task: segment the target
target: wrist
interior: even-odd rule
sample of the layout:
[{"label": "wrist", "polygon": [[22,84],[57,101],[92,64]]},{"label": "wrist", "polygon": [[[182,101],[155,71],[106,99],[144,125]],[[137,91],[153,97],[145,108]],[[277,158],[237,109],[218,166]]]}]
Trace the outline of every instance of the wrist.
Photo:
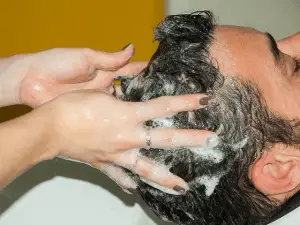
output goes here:
[{"label": "wrist", "polygon": [[56,156],[56,149],[55,141],[52,137],[51,132],[51,121],[48,114],[39,108],[39,109],[33,111],[15,119],[0,124],[0,168],[1,172],[0,179],[0,189],[5,186],[18,176],[33,166],[43,161],[51,159]]},{"label": "wrist", "polygon": [[32,150],[32,154],[34,157],[32,160],[33,165],[43,161],[50,160],[56,157],[59,153],[60,148],[57,136],[55,130],[55,121],[54,123],[55,116],[53,112],[54,110],[47,104],[42,106],[35,109],[29,113],[25,115],[28,118],[24,118],[25,123],[29,126],[30,133],[28,138],[33,140]]}]

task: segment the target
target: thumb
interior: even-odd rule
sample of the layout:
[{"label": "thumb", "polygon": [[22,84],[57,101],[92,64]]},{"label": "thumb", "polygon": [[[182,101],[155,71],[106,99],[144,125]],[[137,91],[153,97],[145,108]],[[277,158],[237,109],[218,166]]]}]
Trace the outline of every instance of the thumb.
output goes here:
[{"label": "thumb", "polygon": [[283,39],[278,41],[278,48],[283,52],[286,54],[290,55],[290,56],[299,58],[300,56],[300,32],[297,33]]},{"label": "thumb", "polygon": [[93,67],[98,70],[114,71],[117,70],[127,64],[129,60],[133,57],[134,53],[134,47],[131,43],[122,50],[118,52],[111,53],[99,51],[92,51],[91,54],[91,59]]}]

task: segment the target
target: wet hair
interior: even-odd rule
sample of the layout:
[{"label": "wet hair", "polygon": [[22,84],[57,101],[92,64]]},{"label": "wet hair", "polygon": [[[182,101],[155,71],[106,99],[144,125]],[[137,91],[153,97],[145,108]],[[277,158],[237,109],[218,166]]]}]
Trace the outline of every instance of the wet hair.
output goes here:
[{"label": "wet hair", "polygon": [[210,47],[214,40],[214,32],[215,24],[213,14],[207,10],[193,14],[173,15],[165,18],[155,31],[155,40],[159,41],[159,45],[148,66],[140,75],[134,78],[121,78],[121,86],[124,94],[122,98],[126,101],[144,101],[162,96],[166,96],[199,93],[204,93],[213,97],[206,108],[190,112],[182,112],[170,117],[146,122],[145,125],[152,128],[170,126],[187,129],[211,130],[217,133],[221,141],[217,146],[207,152],[200,148],[181,148],[174,150],[150,149],[152,150],[140,149],[141,154],[167,167],[170,171],[183,179],[189,184],[190,189],[184,196],[176,196],[165,193],[142,182],[139,176],[129,173],[138,182],[138,192],[150,208],[161,218],[182,225],[236,225],[251,224],[259,218],[271,215],[278,209],[278,205],[256,189],[249,178],[248,169],[262,153],[276,143],[282,143],[286,145],[294,145],[299,144],[298,132],[299,128],[298,121],[290,121],[270,112],[259,90],[253,83],[230,77],[224,77],[210,57]]}]

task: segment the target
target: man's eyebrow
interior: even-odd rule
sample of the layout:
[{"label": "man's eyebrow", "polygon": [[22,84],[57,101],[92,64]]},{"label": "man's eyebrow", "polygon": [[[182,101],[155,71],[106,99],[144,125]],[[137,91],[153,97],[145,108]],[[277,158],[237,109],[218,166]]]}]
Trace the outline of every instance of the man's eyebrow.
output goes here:
[{"label": "man's eyebrow", "polygon": [[280,58],[280,52],[278,48],[277,43],[273,36],[269,33],[267,32],[265,33],[268,39],[269,43],[270,51],[271,51],[273,56],[276,63],[277,64],[279,62]]}]

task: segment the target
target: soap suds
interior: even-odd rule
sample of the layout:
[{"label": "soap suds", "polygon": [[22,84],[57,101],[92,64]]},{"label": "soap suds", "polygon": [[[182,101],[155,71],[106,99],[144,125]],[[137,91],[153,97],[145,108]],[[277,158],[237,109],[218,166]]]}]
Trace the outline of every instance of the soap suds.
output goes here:
[{"label": "soap suds", "polygon": [[153,120],[153,126],[156,127],[171,128],[175,127],[174,126],[174,120],[172,118],[168,117],[164,117],[164,118],[153,119],[152,122]]},{"label": "soap suds", "polygon": [[181,83],[187,83],[188,79],[186,76],[186,74],[182,73],[180,77],[179,76],[179,81],[181,81]]},{"label": "soap suds", "polygon": [[144,95],[143,96],[141,99],[142,102],[146,101],[150,99],[151,99],[151,98],[153,94],[149,93],[147,93]]},{"label": "soap suds", "polygon": [[243,140],[233,145],[232,147],[234,150],[238,150],[242,148],[247,144],[248,140],[248,138],[244,138]]},{"label": "soap suds", "polygon": [[206,189],[205,192],[208,197],[212,195],[215,189],[219,183],[221,176],[210,176],[212,177],[205,175],[203,176],[199,178],[198,178],[196,182],[199,184],[204,185]]},{"label": "soap suds", "polygon": [[196,85],[194,83],[190,83],[188,84],[191,89],[196,89]]},{"label": "soap suds", "polygon": [[216,134],[212,134],[214,135],[209,136],[206,141],[206,148],[213,148],[217,147],[220,141],[219,138]]},{"label": "soap suds", "polygon": [[210,160],[214,162],[214,163],[218,163],[222,161],[224,158],[224,153],[216,147],[217,147],[220,141],[218,136],[214,134],[207,138],[205,145],[200,147],[190,147],[186,149],[188,149],[192,152],[198,156],[202,159],[206,160]]},{"label": "soap suds", "polygon": [[134,180],[120,168],[112,165],[107,164],[100,168],[96,168],[105,174],[111,179],[117,183],[124,191],[124,192],[128,193],[129,192],[125,189],[132,188],[130,189],[135,189],[137,188],[137,184],[133,181]]},{"label": "soap suds", "polygon": [[72,159],[61,155],[57,156],[57,157],[65,160],[83,164],[87,165],[100,171],[110,178],[111,179],[118,185],[123,189],[123,191],[129,194],[133,194],[126,190],[126,188],[136,189],[137,188],[137,184],[133,181],[133,179],[126,174],[121,168],[111,165],[107,164],[100,168],[84,162],[77,160]]},{"label": "soap suds", "polygon": [[195,113],[190,111],[189,113],[188,111],[188,122],[194,124],[196,123],[195,114]]},{"label": "soap suds", "polygon": [[224,130],[224,125],[222,124],[221,123],[217,131],[216,132],[217,135],[219,135],[223,133],[225,129]]},{"label": "soap suds", "polygon": [[201,159],[206,160],[210,160],[214,162],[215,163],[219,163],[224,159],[224,155],[223,152],[217,149],[208,148],[204,147],[189,147],[191,148],[186,148],[188,149],[201,158]]},{"label": "soap suds", "polygon": [[193,220],[195,220],[192,214],[191,214],[187,212],[185,212],[186,215]]},{"label": "soap suds", "polygon": [[170,222],[170,221],[166,216],[160,215],[160,218],[165,222]]},{"label": "soap suds", "polygon": [[164,85],[164,89],[166,93],[166,95],[170,95],[174,93],[175,85],[171,83],[167,83]]}]

